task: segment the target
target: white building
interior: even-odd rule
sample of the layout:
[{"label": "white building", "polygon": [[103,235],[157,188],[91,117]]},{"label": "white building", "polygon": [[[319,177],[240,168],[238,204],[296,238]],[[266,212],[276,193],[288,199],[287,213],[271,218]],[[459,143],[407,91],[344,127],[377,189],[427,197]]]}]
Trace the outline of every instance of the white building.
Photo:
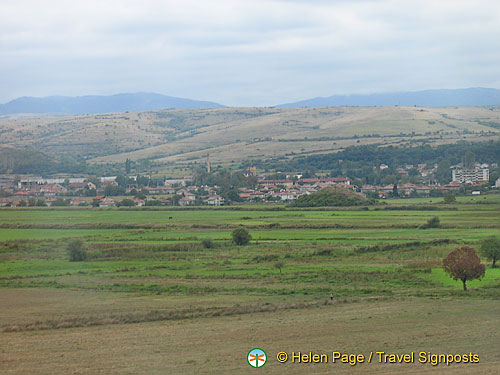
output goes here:
[{"label": "white building", "polygon": [[224,205],[224,198],[219,196],[220,195],[211,195],[206,201],[207,204],[213,206],[220,206]]},{"label": "white building", "polygon": [[475,163],[472,168],[464,168],[461,164],[451,167],[452,171],[452,181],[456,181],[462,183],[468,183],[485,182],[489,181],[489,168],[488,164],[483,164]]}]

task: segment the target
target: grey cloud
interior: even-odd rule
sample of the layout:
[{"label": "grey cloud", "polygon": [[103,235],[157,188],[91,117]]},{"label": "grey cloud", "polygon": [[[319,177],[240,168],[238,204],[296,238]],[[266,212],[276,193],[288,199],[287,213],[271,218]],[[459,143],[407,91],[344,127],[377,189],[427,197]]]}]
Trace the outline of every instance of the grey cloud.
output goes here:
[{"label": "grey cloud", "polygon": [[216,0],[208,2],[194,1],[131,1],[104,2],[95,0],[84,2],[18,0],[0,2],[0,103],[21,95],[62,95],[107,94],[128,91],[154,91],[169,95],[216,101],[230,105],[270,105],[312,97],[341,94],[474,86],[499,87],[499,45],[500,25],[497,21],[500,5],[495,1],[345,1],[254,1]]}]

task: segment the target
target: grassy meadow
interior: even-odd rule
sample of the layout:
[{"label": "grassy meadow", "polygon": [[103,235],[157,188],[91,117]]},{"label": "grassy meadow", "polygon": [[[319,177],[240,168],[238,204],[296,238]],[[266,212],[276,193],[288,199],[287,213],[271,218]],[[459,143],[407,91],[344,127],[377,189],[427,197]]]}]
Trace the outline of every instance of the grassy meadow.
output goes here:
[{"label": "grassy meadow", "polygon": [[[457,199],[457,204],[443,205],[438,198],[389,200],[375,207],[348,209],[294,209],[279,205],[252,205],[206,209],[138,209],[36,208],[0,209],[0,374],[136,374],[249,373],[246,354],[253,346],[265,349],[269,360],[262,372],[271,374],[286,373],[314,373],[415,373],[494,373],[500,365],[500,356],[495,348],[500,339],[500,268],[492,269],[488,260],[485,278],[469,282],[469,292],[462,292],[461,281],[455,282],[441,270],[441,261],[452,249],[465,245],[476,247],[483,238],[500,234],[500,196]],[[481,363],[464,365],[376,364],[345,365],[277,363],[276,353],[296,351],[326,353],[335,350],[353,353],[427,351],[442,353],[478,353]],[[86,244],[88,258],[84,262],[69,262],[66,247],[76,237]],[[253,239],[247,246],[235,246],[231,241],[231,231],[241,225],[248,229]],[[421,229],[421,225],[436,215],[441,220],[441,228]]]}]

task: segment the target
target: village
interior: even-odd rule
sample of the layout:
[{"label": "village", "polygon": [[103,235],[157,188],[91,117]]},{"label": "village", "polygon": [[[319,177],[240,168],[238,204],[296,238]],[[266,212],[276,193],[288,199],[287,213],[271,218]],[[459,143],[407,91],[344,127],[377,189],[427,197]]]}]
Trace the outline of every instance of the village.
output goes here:
[{"label": "village", "polygon": [[[137,176],[125,176],[48,178],[36,177],[15,178],[11,176],[0,177],[0,206],[20,207],[29,206],[89,206],[101,208],[123,206],[221,206],[241,202],[266,203],[264,202],[289,203],[304,195],[308,195],[326,187],[337,186],[352,190],[366,197],[376,199],[437,196],[442,196],[449,193],[478,195],[489,188],[489,165],[476,163],[471,167],[465,168],[460,164],[451,167],[451,181],[446,184],[431,183],[419,184],[409,182],[379,186],[362,184],[348,177],[322,177],[306,178],[301,174],[285,174],[283,179],[271,179],[264,175],[257,175],[256,167],[251,167],[244,171],[236,172],[248,177],[255,177],[257,182],[254,187],[240,187],[233,189],[233,193],[229,195],[219,186],[197,185],[193,184],[193,176],[172,179],[164,178],[160,180],[161,184],[151,184],[149,179],[144,180]],[[419,176],[430,182],[437,165],[418,164],[397,168],[397,173],[404,177],[408,176],[411,171],[418,171]],[[390,167],[382,163],[378,169],[383,170]],[[500,177],[493,187],[500,188]],[[496,164],[491,166],[497,168]]]}]

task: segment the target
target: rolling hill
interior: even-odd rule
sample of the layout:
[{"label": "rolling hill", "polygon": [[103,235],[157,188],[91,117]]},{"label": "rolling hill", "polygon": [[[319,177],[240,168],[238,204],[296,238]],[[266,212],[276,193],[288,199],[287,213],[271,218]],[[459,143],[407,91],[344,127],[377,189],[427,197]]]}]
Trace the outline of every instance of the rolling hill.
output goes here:
[{"label": "rolling hill", "polygon": [[407,107],[329,107],[325,108],[247,108],[183,109],[98,115],[73,116],[53,118],[0,120],[0,146],[42,151],[50,157],[68,157],[83,159],[92,164],[123,163],[128,158],[134,160],[148,159],[164,165],[169,164],[184,165],[195,162],[204,162],[208,153],[212,163],[230,164],[255,159],[264,159],[336,152],[352,145],[372,144],[391,145],[412,145],[426,143],[433,145],[456,142],[462,140],[472,141],[497,140],[500,133],[500,107],[467,107],[429,108]]}]

